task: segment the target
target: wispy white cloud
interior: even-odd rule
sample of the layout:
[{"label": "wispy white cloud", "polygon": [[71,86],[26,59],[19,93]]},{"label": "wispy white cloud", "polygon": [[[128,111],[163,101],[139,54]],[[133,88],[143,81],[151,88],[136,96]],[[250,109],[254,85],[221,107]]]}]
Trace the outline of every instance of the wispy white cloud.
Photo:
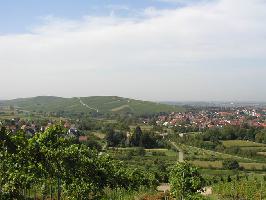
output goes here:
[{"label": "wispy white cloud", "polygon": [[213,2],[217,2],[219,0],[152,0],[155,1],[163,2],[167,3],[176,4],[187,5],[204,4]]},{"label": "wispy white cloud", "polygon": [[[147,16],[142,19],[137,16],[123,18],[115,16],[100,17],[86,16],[81,20],[77,21],[56,18],[52,16],[47,17],[42,25],[35,27],[30,33],[17,35],[0,35],[0,63],[1,73],[0,88],[4,97],[27,96],[42,94],[50,94],[66,96],[107,95],[119,95],[150,99],[174,99],[178,100],[219,99],[266,99],[265,94],[258,93],[266,83],[261,74],[266,74],[266,22],[265,1],[257,0],[221,0],[213,3],[193,5],[171,10],[157,10],[149,7],[139,15]],[[6,90],[6,84],[11,80],[17,87],[10,87]],[[247,88],[258,92],[250,93]]]},{"label": "wispy white cloud", "polygon": [[106,6],[108,8],[114,10],[130,10],[129,6],[125,5],[110,4]]}]

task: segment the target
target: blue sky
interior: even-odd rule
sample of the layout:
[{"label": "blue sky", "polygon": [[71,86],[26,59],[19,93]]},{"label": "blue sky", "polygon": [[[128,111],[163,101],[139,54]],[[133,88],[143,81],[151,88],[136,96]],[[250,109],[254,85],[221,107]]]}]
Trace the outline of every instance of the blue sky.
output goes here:
[{"label": "blue sky", "polygon": [[266,101],[265,85],[266,63],[266,0],[122,0],[41,0],[0,0],[0,69],[1,73],[0,86],[0,99],[5,99],[43,95],[50,95],[67,97],[76,96],[114,95],[148,100],[195,101]]},{"label": "blue sky", "polygon": [[[185,5],[185,3],[180,1],[178,2],[167,2],[155,0],[44,0],[0,0],[0,33],[12,33],[25,32],[29,30],[32,26],[38,25],[44,16],[51,15],[60,18],[73,19],[77,20],[81,18],[85,15],[101,16],[110,15],[114,10],[117,15],[128,16],[132,15],[136,12],[140,11],[148,7],[151,7],[159,9],[171,9]],[[121,9],[123,8],[129,8],[127,9]]]}]

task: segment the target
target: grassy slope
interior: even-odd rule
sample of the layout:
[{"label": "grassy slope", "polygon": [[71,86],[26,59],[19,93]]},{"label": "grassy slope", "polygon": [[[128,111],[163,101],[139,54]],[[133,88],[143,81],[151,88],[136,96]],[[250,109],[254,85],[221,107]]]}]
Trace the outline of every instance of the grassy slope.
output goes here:
[{"label": "grassy slope", "polygon": [[229,147],[239,147],[243,150],[249,151],[253,151],[257,152],[258,155],[266,156],[266,144],[258,143],[250,141],[236,140],[229,140],[227,141],[223,141],[223,145],[228,148]]},{"label": "grassy slope", "polygon": [[[260,170],[264,167],[266,167],[266,163],[261,163],[256,160],[244,157],[217,152],[200,148],[192,146],[188,146],[183,144],[179,146],[185,151],[185,156],[184,154],[185,159],[190,157],[189,162],[192,163],[197,166],[203,168],[210,168],[221,169],[222,167],[222,161],[228,159],[235,159],[239,162],[241,166],[248,170],[256,169]],[[260,143],[256,143],[257,145]],[[245,143],[243,144],[248,144],[246,143]]]},{"label": "grassy slope", "polygon": [[222,141],[223,145],[226,147],[231,147],[235,146],[242,147],[266,147],[266,144],[258,143],[250,141],[238,140],[229,140],[225,141]]},{"label": "grassy slope", "polygon": [[161,104],[147,101],[135,100],[126,98],[111,96],[105,96],[83,97],[81,98],[82,102],[88,105],[88,107],[82,106],[79,99],[75,97],[71,98],[66,98],[46,96],[39,97],[21,99],[17,99],[8,101],[3,101],[2,104],[14,106],[19,108],[23,110],[32,111],[59,112],[57,111],[78,112],[94,112],[96,111],[87,107],[96,108],[101,113],[122,113],[143,114],[147,114],[163,112],[183,111],[183,107]]}]

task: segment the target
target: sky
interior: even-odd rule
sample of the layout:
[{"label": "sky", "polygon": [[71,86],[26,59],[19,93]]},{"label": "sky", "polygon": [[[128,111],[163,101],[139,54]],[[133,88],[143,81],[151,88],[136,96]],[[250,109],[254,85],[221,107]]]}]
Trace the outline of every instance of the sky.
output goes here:
[{"label": "sky", "polygon": [[96,96],[113,95],[147,100],[162,101],[266,101],[266,4],[266,0],[100,0],[43,0],[0,0],[0,99],[8,99],[46,95],[67,97],[80,96]]}]

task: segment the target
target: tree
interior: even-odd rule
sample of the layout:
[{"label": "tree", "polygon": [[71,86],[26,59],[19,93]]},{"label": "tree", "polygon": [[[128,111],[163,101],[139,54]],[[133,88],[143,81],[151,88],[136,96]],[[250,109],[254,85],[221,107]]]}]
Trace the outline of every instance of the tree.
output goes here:
[{"label": "tree", "polygon": [[159,135],[155,135],[154,133],[145,131],[141,136],[140,141],[140,143],[143,147],[148,148],[154,148],[163,146],[162,139]]},{"label": "tree", "polygon": [[231,182],[232,180],[231,176],[229,174],[227,177],[227,182]]},{"label": "tree", "polygon": [[114,146],[114,140],[113,142],[114,138],[113,140],[115,132],[114,131],[112,128],[108,128],[106,131],[106,135],[107,145],[110,146]]},{"label": "tree", "polygon": [[199,173],[198,169],[186,162],[181,162],[183,163],[177,163],[171,171],[170,174],[170,178],[171,192],[173,196],[177,199],[196,199],[199,189],[200,191],[203,187],[205,182],[201,175]]},{"label": "tree", "polygon": [[96,149],[98,151],[102,150],[102,147],[100,143],[95,140],[91,139],[85,142],[83,143],[91,149]]},{"label": "tree", "polygon": [[255,141],[259,143],[266,143],[266,130],[264,130],[266,129],[262,130],[258,133],[257,133],[255,137]]},{"label": "tree", "polygon": [[131,142],[132,146],[142,146],[141,141],[141,137],[143,133],[142,132],[141,128],[140,128],[138,125],[135,129],[131,139]]},{"label": "tree", "polygon": [[240,168],[239,163],[235,160],[224,160],[222,164],[224,169],[230,169],[228,170],[239,169]]},{"label": "tree", "polygon": [[6,200],[9,199],[26,199],[25,195],[23,191],[31,189],[38,190],[38,194],[43,194],[42,198],[45,199],[49,192],[49,185],[52,192],[54,187],[57,183],[58,194],[65,194],[70,199],[94,199],[103,192],[104,188],[122,188],[137,189],[142,186],[150,186],[154,184],[156,180],[152,174],[142,172],[136,169],[132,169],[126,168],[123,164],[112,159],[106,154],[100,154],[96,151],[83,144],[76,144],[68,137],[66,137],[66,130],[58,125],[49,127],[44,133],[37,133],[30,139],[22,132],[18,132],[14,134],[3,129],[0,129],[0,182],[1,189],[0,194],[0,199]]},{"label": "tree", "polygon": [[108,129],[106,135],[107,145],[111,147],[115,147],[120,145],[121,146],[125,145],[127,137],[127,135],[125,133],[117,131],[112,130],[114,129]]}]

